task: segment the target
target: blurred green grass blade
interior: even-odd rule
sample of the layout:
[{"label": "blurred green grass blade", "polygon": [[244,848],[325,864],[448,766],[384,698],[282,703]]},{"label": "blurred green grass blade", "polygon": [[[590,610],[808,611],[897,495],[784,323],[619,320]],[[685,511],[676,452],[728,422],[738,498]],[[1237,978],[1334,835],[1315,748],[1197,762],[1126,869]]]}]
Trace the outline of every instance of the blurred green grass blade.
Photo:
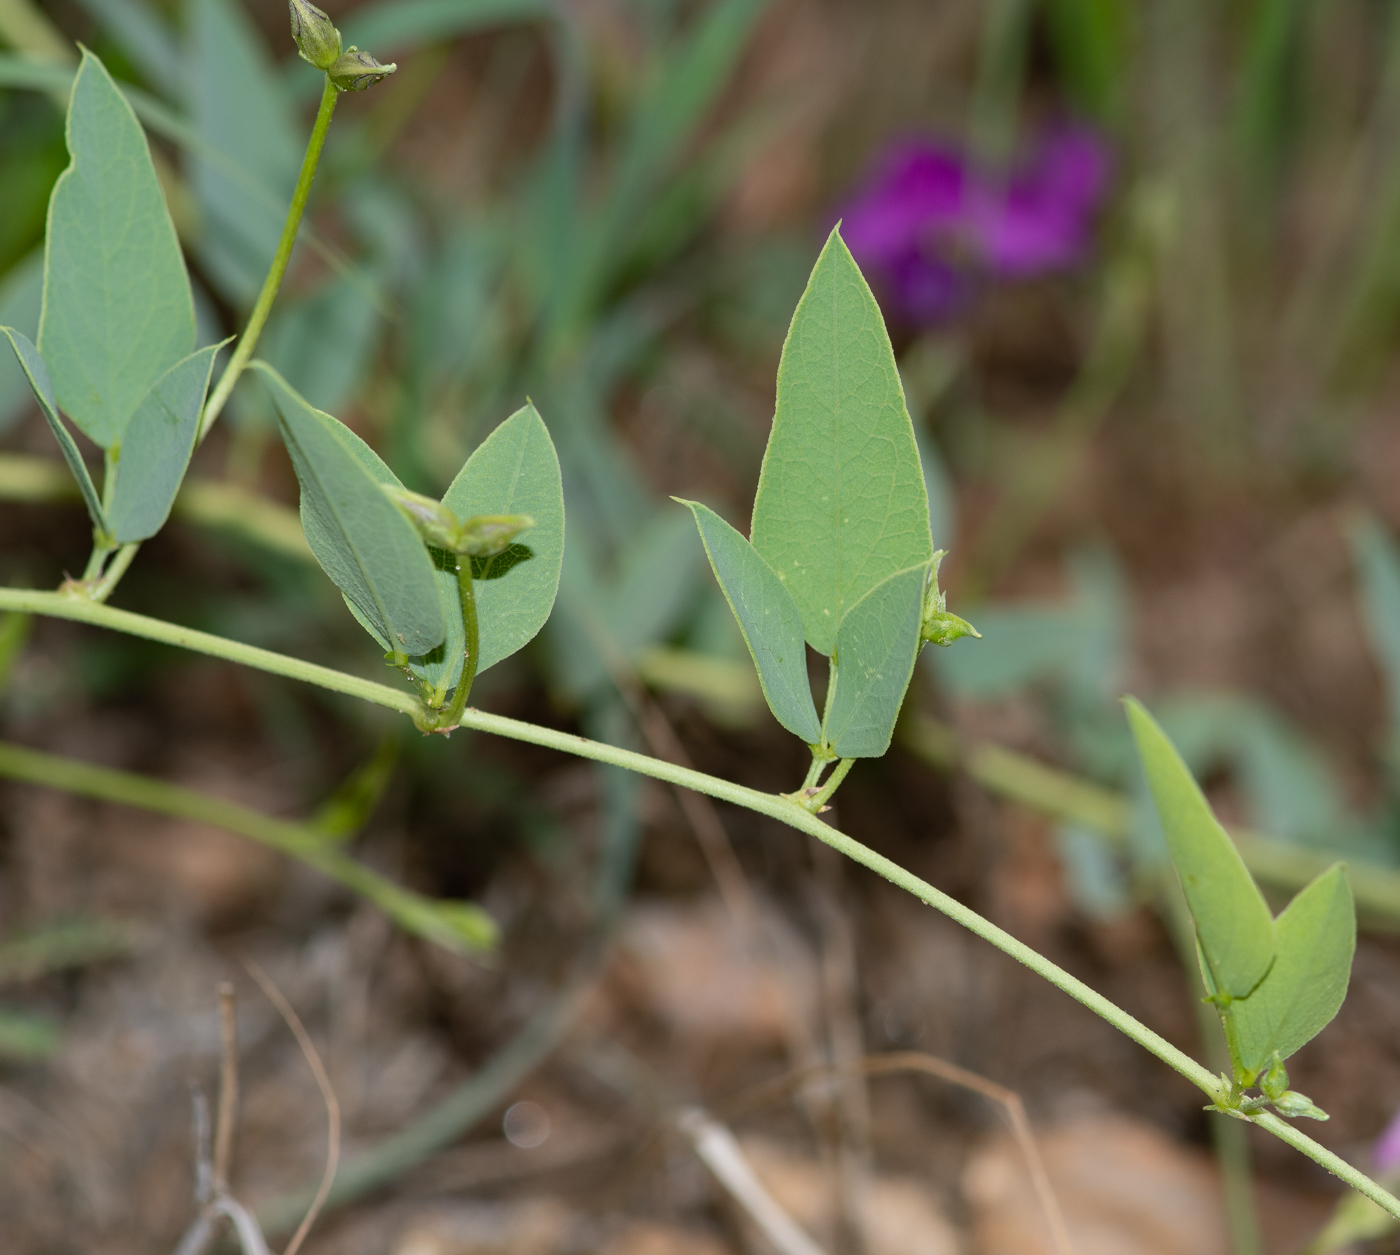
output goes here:
[{"label": "blurred green grass blade", "polygon": [[0,696],[2,696],[28,641],[33,621],[28,615],[11,612],[0,619]]},{"label": "blurred green grass blade", "polygon": [[284,438],[301,486],[301,516],[307,541],[324,571],[390,649],[411,655],[425,655],[443,642],[447,631],[447,612],[432,560],[415,527],[379,488],[389,471],[375,472],[373,452],[333,417],[314,409],[291,388],[274,369],[257,360],[251,364],[267,385],[280,417]]},{"label": "blurred green grass blade", "polygon": [[388,0],[388,2],[366,5],[344,20],[343,43],[370,49],[382,60],[393,54],[435,41],[458,37],[489,27],[558,17],[556,6],[548,0]]},{"label": "blurred green grass blade", "polygon": [[1275,1051],[1286,1060],[1332,1021],[1346,996],[1356,937],[1355,912],[1344,866],[1337,863],[1300,891],[1276,921],[1276,958],[1263,982],[1245,999],[1231,1002],[1227,1012],[1233,1024],[1241,1066],[1250,1078],[1269,1065]]},{"label": "blurred green grass blade", "polygon": [[0,984],[23,982],[54,973],[126,956],[136,948],[138,937],[136,928],[118,921],[80,918],[48,924],[0,944]]},{"label": "blurred green grass blade", "polygon": [[801,612],[806,640],[822,654],[831,655],[843,615],[870,590],[895,573],[932,561],[928,503],[920,460],[891,347],[875,298],[835,228],[821,253],[794,316],[779,366],[776,410],[753,510],[752,542],[788,588]]},{"label": "blurred green grass blade", "polygon": [[500,556],[473,560],[473,579],[478,619],[479,647],[478,674],[514,653],[536,636],[550,615],[559,589],[565,538],[565,513],[561,470],[552,439],[539,413],[528,403],[496,428],[474,451],[441,500],[461,519],[476,515],[524,514],[534,518],[536,524]]},{"label": "blurred green grass blade", "polygon": [[1065,90],[1077,109],[1101,122],[1110,124],[1120,118],[1125,104],[1126,80],[1131,70],[1131,8],[1122,0],[1047,0],[1046,14],[1051,42]]},{"label": "blurred green grass blade", "polygon": [[276,195],[273,203],[251,192],[244,182],[230,177],[226,166],[199,156],[191,165],[189,176],[205,225],[196,247],[202,262],[225,298],[238,305],[251,305],[275,252],[302,155],[298,131],[259,34],[241,9],[229,0],[191,0],[185,51],[185,102],[190,121],[203,141]]},{"label": "blurred green grass blade", "polygon": [[586,321],[617,277],[617,268],[628,260],[642,208],[652,205],[665,175],[673,168],[734,70],[755,22],[769,0],[716,0],[701,10],[647,71],[645,85],[631,105],[622,145],[601,206],[583,223],[584,231],[553,310],[553,337],[564,337]]},{"label": "blurred green grass blade", "polygon": [[338,274],[321,285],[314,293],[280,302],[259,344],[259,355],[272,366],[313,406],[329,413],[341,409],[357,395],[374,362],[381,320],[359,277]]},{"label": "blurred green grass blade", "polygon": [[57,1024],[49,1017],[0,1007],[0,1059],[18,1064],[38,1062],[52,1055],[60,1045],[61,1033]]},{"label": "blurred green grass blade", "polygon": [[[12,268],[0,282],[0,326],[12,327],[32,341],[36,336],[42,300],[43,270],[43,251],[37,249]],[[30,392],[27,379],[17,360],[9,354],[0,352],[0,435],[4,434],[24,412]]]},{"label": "blurred green grass blade", "polygon": [[194,349],[195,323],[193,301],[181,251],[140,123],[101,62],[86,50],[73,87],[66,132],[72,163],[56,183],[50,203],[44,298],[37,344],[49,369],[58,406],[96,443],[105,448],[119,441],[129,419],[153,381]]},{"label": "blurred green grass blade", "polygon": [[166,521],[192,455],[215,357],[224,345],[218,343],[192,353],[156,380],[133,414],[122,439],[106,512],[110,531],[117,542],[126,543],[145,540],[157,533]]},{"label": "blurred green grass blade", "polygon": [[1233,998],[1245,998],[1264,977],[1274,958],[1274,929],[1268,907],[1228,835],[1220,825],[1184,762],[1159,726],[1138,702],[1129,697],[1124,703],[1158,814],[1192,915],[1214,987]]},{"label": "blurred green grass blade", "polygon": [[691,529],[691,521],[679,513],[664,509],[653,512],[645,528],[622,550],[617,567],[617,577],[609,589],[607,615],[610,628],[630,658],[673,633],[694,603],[703,568]]},{"label": "blurred green grass blade", "polygon": [[1385,681],[1390,719],[1391,740],[1400,740],[1400,551],[1393,540],[1372,516],[1361,516],[1350,529],[1351,546],[1358,579],[1361,608],[1368,637]]},{"label": "blurred green grass blade", "polygon": [[975,650],[933,650],[927,655],[942,681],[958,696],[976,699],[993,698],[1013,692],[1038,679],[1063,675],[1073,664],[1079,651],[1080,616],[1075,606],[1029,604],[1025,606],[1005,605],[969,610],[983,636]]},{"label": "blurred green grass blade", "polygon": [[399,738],[391,733],[382,737],[372,756],[353,771],[317,809],[307,826],[332,840],[342,841],[359,834],[379,804],[391,780],[399,755]]},{"label": "blurred green grass blade", "polygon": [[1019,111],[1030,47],[1036,0],[987,0],[982,6],[982,27],[971,109],[970,127],[973,149],[984,159],[994,163],[1005,163],[1014,151]]},{"label": "blurred green grass blade", "polygon": [[677,498],[693,515],[712,568],[742,632],[757,671],[765,700],[780,724],[809,745],[821,740],[821,724],[813,701],[807,671],[805,646],[800,615],[789,593],[761,555],[744,536],[703,504]]},{"label": "blurred green grass blade", "polygon": [[182,69],[179,43],[173,30],[161,17],[156,6],[136,0],[78,0],[80,5],[114,40],[122,52],[142,74],[146,81],[168,97],[177,97],[182,87]]},{"label": "blurred green grass blade", "polygon": [[843,617],[835,642],[836,684],[825,723],[824,738],[839,758],[880,757],[887,751],[920,646],[920,629],[923,595],[928,576],[928,564],[895,573],[864,595]]},{"label": "blurred green grass blade", "polygon": [[102,504],[80,450],[60,416],[45,362],[36,347],[21,333],[7,327],[0,327],[0,332],[8,337],[20,366],[58,444],[64,460],[75,479],[95,528],[105,534],[109,530]]},{"label": "blurred green grass blade", "polygon": [[1249,19],[1240,64],[1232,125],[1240,153],[1257,171],[1267,173],[1275,169],[1289,140],[1297,134],[1299,103],[1299,54],[1311,0],[1255,0]]}]

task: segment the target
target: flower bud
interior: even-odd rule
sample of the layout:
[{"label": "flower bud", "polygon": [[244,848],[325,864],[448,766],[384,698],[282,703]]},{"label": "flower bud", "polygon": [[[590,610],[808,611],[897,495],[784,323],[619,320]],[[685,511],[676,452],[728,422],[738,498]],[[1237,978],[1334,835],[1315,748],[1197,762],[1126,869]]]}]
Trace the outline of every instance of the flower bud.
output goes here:
[{"label": "flower bud", "polygon": [[1307,1096],[1295,1091],[1287,1091],[1274,1101],[1273,1105],[1278,1113],[1289,1118],[1306,1117],[1324,1121],[1330,1118],[1328,1114],[1315,1106]]},{"label": "flower bud", "polygon": [[352,45],[341,54],[327,69],[328,76],[335,87],[341,91],[360,91],[376,84],[397,70],[396,64],[381,64],[370,54]]},{"label": "flower bud", "polygon": [[436,500],[394,485],[386,484],[380,487],[399,507],[415,526],[426,543],[433,547],[453,552],[457,551],[461,526],[455,514]]},{"label": "flower bud", "polygon": [[328,71],[341,55],[342,45],[340,33],[325,12],[307,0],[289,0],[289,6],[292,34],[301,57],[319,70]]},{"label": "flower bud", "polygon": [[946,594],[940,591],[938,583],[939,566],[947,551],[939,550],[934,553],[932,577],[922,606],[921,639],[939,646],[948,646],[960,638],[969,636],[980,639],[981,635],[976,628],[964,619],[946,610]]},{"label": "flower bud", "polygon": [[1279,1053],[1275,1050],[1272,1057],[1272,1063],[1260,1080],[1259,1084],[1266,1097],[1273,1101],[1279,1101],[1289,1088],[1289,1078]]},{"label": "flower bud", "polygon": [[461,524],[457,548],[457,552],[477,557],[489,557],[505,552],[521,533],[535,526],[535,520],[529,515],[484,515],[470,517]]}]

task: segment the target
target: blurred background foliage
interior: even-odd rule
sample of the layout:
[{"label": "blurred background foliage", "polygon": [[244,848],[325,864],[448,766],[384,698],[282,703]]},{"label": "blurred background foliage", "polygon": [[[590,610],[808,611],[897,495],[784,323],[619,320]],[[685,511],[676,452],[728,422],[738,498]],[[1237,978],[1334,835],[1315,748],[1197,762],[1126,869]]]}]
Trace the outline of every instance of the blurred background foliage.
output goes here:
[{"label": "blurred background foliage", "polygon": [[[956,285],[956,301],[914,309],[873,261],[920,439],[949,602],[985,639],[927,655],[912,700],[972,741],[1002,741],[1128,799],[1124,829],[1050,803],[1065,883],[1087,918],[1115,918],[1156,895],[1162,857],[1116,700],[1125,689],[1147,696],[1231,819],[1298,850],[1388,869],[1400,862],[1400,442],[1393,427],[1400,303],[1400,8],[1374,0],[882,0],[374,0],[328,7],[347,38],[400,65],[385,87],[341,104],[315,187],[313,214],[261,351],[308,399],[359,429],[412,489],[439,493],[476,442],[528,394],[545,417],[560,451],[570,518],[561,599],[537,646],[479,681],[478,701],[642,746],[637,697],[648,686],[702,747],[729,739],[772,762],[773,788],[802,767],[769,726],[740,640],[674,493],[704,496],[744,520],[766,438],[778,349],[820,239],[841,212],[907,211],[920,262]],[[204,342],[238,331],[273,251],[318,81],[292,54],[282,6],[263,0],[0,0],[0,321],[35,332],[45,201],[65,158],[59,106],[75,39],[95,49],[129,89],[152,141],[195,280]],[[118,599],[131,607],[372,674],[378,662],[285,523],[192,510],[139,558]],[[599,768],[604,819],[596,850],[578,850],[531,792],[525,759],[481,763],[436,739],[403,738],[404,813],[496,835],[473,846],[419,850],[419,872],[451,897],[483,893],[501,851],[520,844],[566,880],[590,876],[599,917],[617,909],[637,859],[639,784]],[[932,207],[890,173],[911,144],[1005,208],[1045,190],[1045,137],[1071,126],[1090,138],[1105,170],[1070,248],[1041,266],[998,263],[991,226]],[[51,455],[12,363],[0,361],[1,578],[53,586],[85,549],[78,511],[47,503],[32,458]],[[254,735],[298,769],[298,803],[310,809],[358,764],[383,762],[378,717],[254,675],[240,680]],[[173,664],[154,646],[90,635],[65,667],[17,667],[4,701],[9,726],[30,733],[66,702],[136,706]],[[266,404],[246,382],[195,464],[194,477],[290,504],[295,487]],[[1386,887],[1371,922],[1400,927],[1400,891]],[[947,763],[959,753],[908,737],[905,751]],[[357,832],[384,792],[379,784],[341,826]],[[18,1025],[19,1051],[36,1051],[44,1030]]]}]

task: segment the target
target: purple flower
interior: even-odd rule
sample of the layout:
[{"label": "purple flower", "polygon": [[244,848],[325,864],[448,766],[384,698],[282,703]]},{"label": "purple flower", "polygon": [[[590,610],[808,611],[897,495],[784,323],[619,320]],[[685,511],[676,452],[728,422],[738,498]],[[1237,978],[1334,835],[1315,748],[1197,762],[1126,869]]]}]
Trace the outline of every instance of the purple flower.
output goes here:
[{"label": "purple flower", "polygon": [[1389,1173],[1400,1167],[1400,1112],[1397,1112],[1374,1144],[1372,1150],[1372,1157],[1375,1170],[1380,1173]]},{"label": "purple flower", "polygon": [[889,148],[864,188],[844,209],[842,235],[853,254],[884,292],[897,314],[914,323],[934,322],[954,314],[969,298],[980,276],[1018,280],[1075,264],[1087,250],[1095,213],[1107,190],[1111,161],[1104,141],[1088,127],[1065,125],[1045,131],[1023,162],[1004,173],[982,169],[954,147],[922,138],[901,141]]}]

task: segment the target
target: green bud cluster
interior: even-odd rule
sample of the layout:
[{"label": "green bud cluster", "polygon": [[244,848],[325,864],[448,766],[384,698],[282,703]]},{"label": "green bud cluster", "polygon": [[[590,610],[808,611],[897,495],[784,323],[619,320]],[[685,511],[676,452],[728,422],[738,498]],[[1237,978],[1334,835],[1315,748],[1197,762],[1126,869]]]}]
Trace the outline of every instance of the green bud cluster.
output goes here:
[{"label": "green bud cluster", "polygon": [[459,520],[453,511],[431,498],[394,485],[382,485],[383,490],[413,523],[426,543],[432,547],[462,556],[489,557],[502,553],[524,532],[535,525],[535,520],[527,515],[481,515]]},{"label": "green bud cluster", "polygon": [[314,67],[327,73],[333,85],[340,91],[361,91],[381,81],[396,70],[396,64],[381,64],[369,53],[354,46],[343,48],[340,33],[325,12],[308,0],[288,0],[292,34],[300,56]]}]

